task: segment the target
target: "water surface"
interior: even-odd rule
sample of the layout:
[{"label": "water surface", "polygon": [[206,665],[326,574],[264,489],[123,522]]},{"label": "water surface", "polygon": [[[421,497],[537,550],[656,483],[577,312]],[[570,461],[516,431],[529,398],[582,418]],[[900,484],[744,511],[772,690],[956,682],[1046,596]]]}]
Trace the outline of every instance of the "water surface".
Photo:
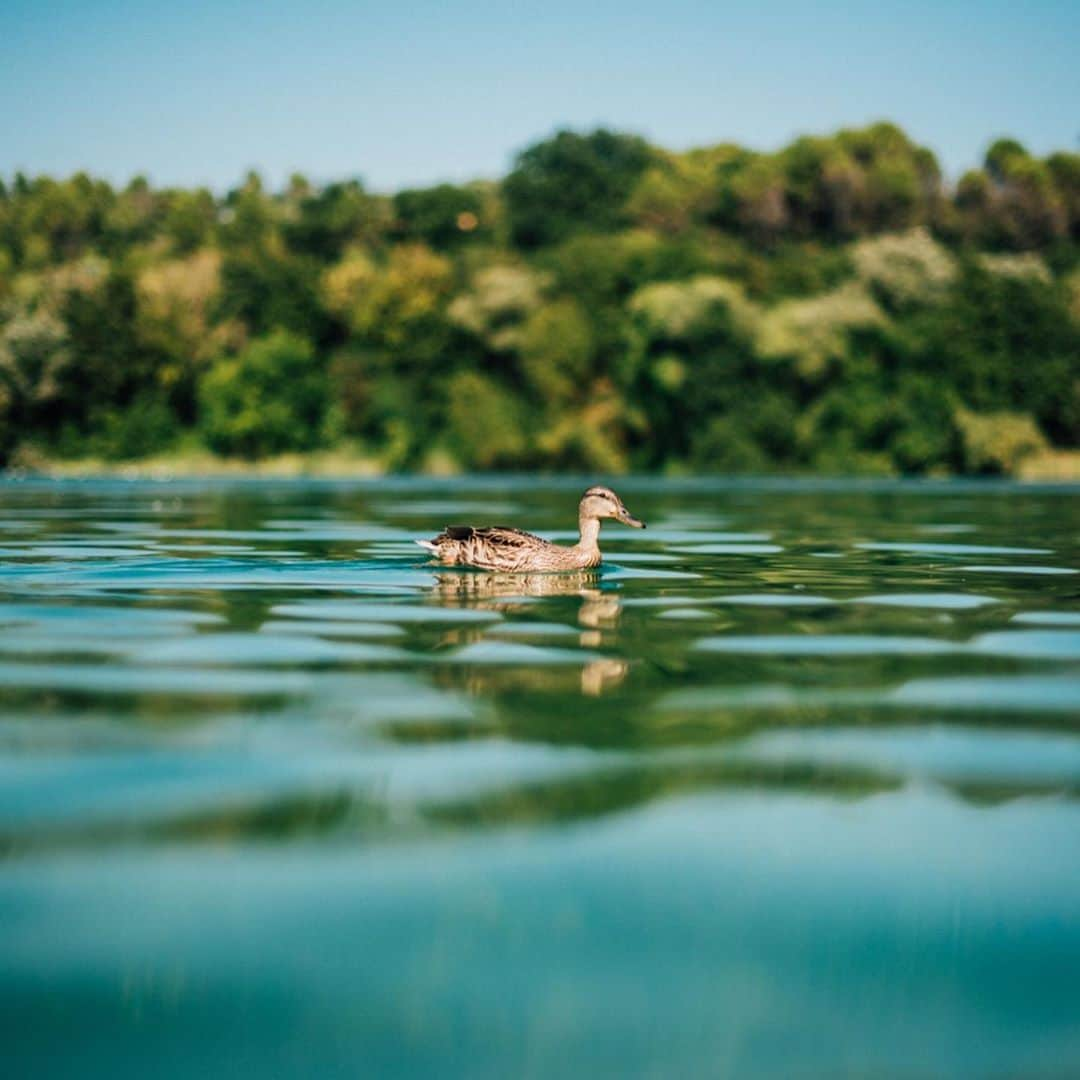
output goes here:
[{"label": "water surface", "polygon": [[977,484],[829,484],[624,481],[617,486],[647,532],[605,526],[602,570],[572,575],[495,575],[433,568],[413,542],[451,523],[509,523],[568,539],[583,481],[458,480],[337,482],[7,482],[0,486],[0,1034],[14,1075],[156,1076],[794,1076],[1068,1076],[1080,1073],[1080,513],[1076,489]]}]

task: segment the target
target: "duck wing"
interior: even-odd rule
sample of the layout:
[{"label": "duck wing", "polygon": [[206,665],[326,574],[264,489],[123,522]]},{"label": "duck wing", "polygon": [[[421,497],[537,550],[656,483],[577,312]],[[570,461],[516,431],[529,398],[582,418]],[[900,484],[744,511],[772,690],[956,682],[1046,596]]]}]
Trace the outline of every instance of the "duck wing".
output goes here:
[{"label": "duck wing", "polygon": [[565,569],[564,559],[552,560],[551,553],[562,551],[543,539],[525,531],[507,526],[474,527],[470,526],[453,526],[446,529],[432,541],[418,541],[426,548],[434,552],[441,561],[448,565],[472,566],[484,569],[514,571],[525,569]]},{"label": "duck wing", "polygon": [[486,543],[512,548],[517,548],[544,542],[538,537],[521,529],[505,526],[474,527],[470,526],[449,526],[435,539],[434,543],[449,540],[463,542],[473,539]]}]

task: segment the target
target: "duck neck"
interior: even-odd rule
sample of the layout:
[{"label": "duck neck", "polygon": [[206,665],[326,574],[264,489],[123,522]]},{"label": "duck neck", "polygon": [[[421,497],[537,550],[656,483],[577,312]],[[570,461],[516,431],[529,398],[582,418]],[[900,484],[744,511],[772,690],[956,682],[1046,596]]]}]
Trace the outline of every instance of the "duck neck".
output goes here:
[{"label": "duck neck", "polygon": [[589,555],[599,555],[598,537],[600,530],[600,519],[591,516],[579,518],[580,539],[577,547]]}]

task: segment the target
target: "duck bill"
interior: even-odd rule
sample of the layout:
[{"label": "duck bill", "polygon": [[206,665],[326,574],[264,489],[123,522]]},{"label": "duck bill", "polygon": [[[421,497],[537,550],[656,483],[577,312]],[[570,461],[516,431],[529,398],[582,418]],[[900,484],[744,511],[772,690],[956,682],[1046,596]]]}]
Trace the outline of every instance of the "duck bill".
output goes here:
[{"label": "duck bill", "polygon": [[645,529],[646,527],[645,523],[634,517],[627,511],[623,507],[617,518],[620,522],[634,528]]}]

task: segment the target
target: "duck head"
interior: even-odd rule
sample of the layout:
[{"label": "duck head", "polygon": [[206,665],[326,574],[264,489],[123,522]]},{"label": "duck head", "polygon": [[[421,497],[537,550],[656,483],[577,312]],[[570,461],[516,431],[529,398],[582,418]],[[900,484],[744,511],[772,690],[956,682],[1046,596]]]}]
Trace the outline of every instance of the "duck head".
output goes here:
[{"label": "duck head", "polygon": [[611,489],[599,485],[588,489],[583,495],[579,505],[579,519],[583,520],[591,518],[596,519],[612,518],[632,527],[644,529],[646,524],[631,515],[621,500]]}]

